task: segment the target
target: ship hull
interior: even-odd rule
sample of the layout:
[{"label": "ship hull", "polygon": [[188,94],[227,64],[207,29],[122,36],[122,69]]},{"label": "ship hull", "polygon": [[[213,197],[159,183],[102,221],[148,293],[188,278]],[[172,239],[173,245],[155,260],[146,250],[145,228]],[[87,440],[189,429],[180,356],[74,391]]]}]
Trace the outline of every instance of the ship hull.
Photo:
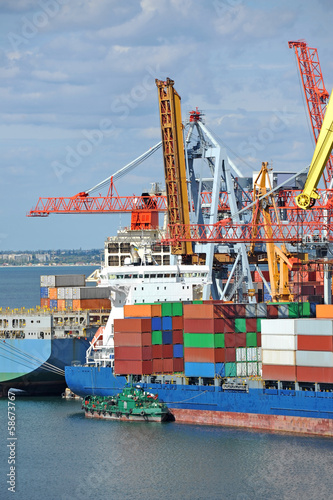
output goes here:
[{"label": "ship hull", "polygon": [[66,389],[66,384],[64,374],[60,370],[64,371],[66,365],[70,365],[74,362],[81,363],[85,362],[85,353],[89,346],[90,337],[84,338],[75,338],[36,339],[3,339],[0,343],[0,395],[5,397],[10,388],[20,389],[31,395],[59,395]]},{"label": "ship hull", "polygon": [[[228,426],[275,431],[294,432],[333,437],[333,394],[322,392],[255,389],[251,389],[247,392],[231,391],[224,391],[222,387],[167,384],[150,384],[142,384],[144,389],[157,394],[160,400],[167,404],[176,421],[185,423]],[[72,391],[82,396],[89,394],[105,396],[113,395],[120,391],[126,381],[125,377],[114,376],[110,368],[82,367],[65,367],[66,383]]]}]

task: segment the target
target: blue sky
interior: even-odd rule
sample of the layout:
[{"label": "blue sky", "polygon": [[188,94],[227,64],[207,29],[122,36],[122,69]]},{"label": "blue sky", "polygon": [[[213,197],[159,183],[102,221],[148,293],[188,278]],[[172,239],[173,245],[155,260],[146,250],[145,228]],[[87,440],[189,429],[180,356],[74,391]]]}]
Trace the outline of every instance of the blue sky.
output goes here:
[{"label": "blue sky", "polygon": [[[175,79],[175,87],[182,98],[183,119],[196,105],[204,112],[206,125],[227,145],[229,155],[245,176],[260,168],[262,160],[272,162],[275,170],[298,171],[310,163],[314,146],[293,51],[288,48],[288,40],[305,39],[311,47],[317,47],[327,90],[331,91],[333,83],[332,38],[331,24],[333,5],[329,0],[259,1],[231,0],[41,0],[0,0],[0,85],[1,107],[0,135],[1,147],[0,250],[102,248],[105,238],[130,221],[127,215],[51,215],[47,218],[27,218],[26,213],[35,206],[40,196],[72,196],[95,185],[160,141],[159,116],[155,79]],[[120,195],[140,194],[156,181],[163,181],[163,160],[161,151],[117,183]]]}]

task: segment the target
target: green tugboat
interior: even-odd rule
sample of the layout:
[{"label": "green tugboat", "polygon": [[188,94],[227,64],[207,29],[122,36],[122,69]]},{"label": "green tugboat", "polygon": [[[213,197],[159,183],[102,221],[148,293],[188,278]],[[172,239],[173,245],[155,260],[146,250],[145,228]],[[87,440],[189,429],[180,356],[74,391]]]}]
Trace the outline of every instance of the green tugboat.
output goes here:
[{"label": "green tugboat", "polygon": [[131,383],[124,387],[123,392],[114,396],[86,396],[82,403],[82,407],[85,411],[85,416],[91,418],[98,418],[102,419],[140,421],[155,422],[161,422],[169,419],[170,414],[166,405],[158,400],[158,396],[144,391],[140,386],[134,387]]}]

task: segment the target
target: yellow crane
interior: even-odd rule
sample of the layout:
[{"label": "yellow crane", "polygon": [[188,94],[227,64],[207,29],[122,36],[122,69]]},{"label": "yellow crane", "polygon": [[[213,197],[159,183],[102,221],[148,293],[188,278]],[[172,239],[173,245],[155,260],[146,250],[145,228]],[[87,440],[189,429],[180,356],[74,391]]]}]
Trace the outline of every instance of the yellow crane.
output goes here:
[{"label": "yellow crane", "polygon": [[272,302],[286,302],[294,300],[289,285],[289,269],[292,269],[292,264],[288,257],[288,251],[283,243],[280,248],[274,243],[271,222],[271,216],[270,211],[272,206],[274,211],[277,223],[280,223],[277,207],[273,196],[267,195],[272,189],[269,176],[268,162],[263,162],[260,172],[254,182],[253,197],[254,202],[252,216],[252,233],[251,237],[252,241],[250,245],[249,255],[254,255],[255,244],[258,231],[258,223],[261,216],[263,216],[265,236],[267,240],[266,245],[267,258],[270,280]]},{"label": "yellow crane", "polygon": [[296,198],[296,202],[299,207],[303,209],[308,209],[312,207],[316,200],[320,198],[320,196],[317,191],[317,187],[333,148],[333,100],[332,94],[326,109],[325,115],[309,169],[307,179],[303,190]]}]

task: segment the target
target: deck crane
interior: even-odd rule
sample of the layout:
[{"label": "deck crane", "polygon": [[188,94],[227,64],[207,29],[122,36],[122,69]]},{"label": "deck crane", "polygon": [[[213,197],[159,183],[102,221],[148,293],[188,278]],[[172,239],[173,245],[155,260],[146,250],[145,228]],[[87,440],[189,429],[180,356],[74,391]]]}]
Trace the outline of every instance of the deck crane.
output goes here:
[{"label": "deck crane", "polygon": [[[271,183],[269,177],[268,162],[263,162],[260,172],[254,181],[253,198],[254,202],[252,220],[252,240],[249,251],[249,255],[254,255],[254,251],[258,233],[258,225],[261,214],[264,220],[264,231],[267,239],[266,246],[267,259],[270,279],[271,296],[273,302],[279,301],[286,302],[293,300],[289,285],[289,272],[292,268],[292,263],[289,259],[287,250],[284,243],[281,244],[281,248],[277,246],[273,240],[272,235],[271,208],[273,208],[276,219],[279,223],[279,217],[277,207],[274,198],[268,194],[272,189]],[[280,226],[281,235],[283,239],[283,232]]]},{"label": "deck crane", "polygon": [[316,189],[321,178],[328,160],[330,157],[333,146],[333,98],[331,97],[328,104],[320,132],[317,141],[312,160],[310,165],[308,175],[303,190],[296,198],[296,202],[299,207],[303,209],[308,209],[312,207],[317,199],[321,197]]},{"label": "deck crane", "polygon": [[[329,94],[325,87],[317,50],[316,48],[310,48],[304,40],[288,41],[289,48],[294,48],[300,74],[308,110],[312,129],[316,143],[322,126],[326,108],[328,102]],[[329,156],[323,174],[324,183],[326,188],[332,189],[333,185],[333,157]]]}]

